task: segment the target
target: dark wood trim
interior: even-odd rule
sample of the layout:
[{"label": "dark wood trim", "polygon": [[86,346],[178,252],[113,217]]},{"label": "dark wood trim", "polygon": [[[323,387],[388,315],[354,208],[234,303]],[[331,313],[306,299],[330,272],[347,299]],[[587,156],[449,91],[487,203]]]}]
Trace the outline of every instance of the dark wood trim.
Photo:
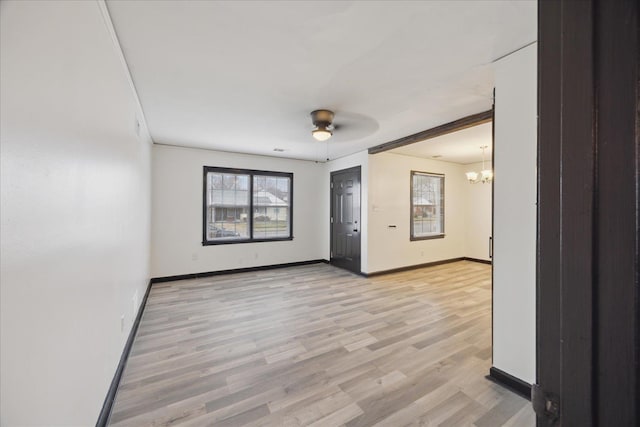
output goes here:
[{"label": "dark wood trim", "polygon": [[[593,62],[593,0],[539,2],[539,104],[538,212],[537,303],[537,380],[545,394],[560,395],[562,417],[566,425],[593,426],[595,411],[593,375],[594,371],[593,294],[596,275],[594,252],[594,194],[596,145],[593,120],[595,113]],[[543,415],[538,415],[538,425],[552,425]]]},{"label": "dark wood trim", "polygon": [[[294,174],[289,172],[266,171],[262,170],[231,168],[207,166],[203,166],[203,189],[202,208],[203,212],[202,221],[202,246],[209,246],[265,242],[284,241],[290,241],[294,239],[293,232],[293,215],[294,207],[293,200]],[[207,229],[207,174],[210,172],[249,175],[248,189],[249,205],[247,220],[247,226],[249,230],[249,237],[242,239],[216,240],[208,240]],[[253,221],[254,210],[253,201],[253,178],[255,175],[285,177],[290,179],[289,196],[289,211],[288,215],[289,229],[289,236],[284,237],[266,238],[254,238]]]},{"label": "dark wood trim", "polygon": [[640,425],[640,250],[640,4],[635,0],[562,0],[551,2],[539,2],[538,72],[539,88],[537,317],[537,384],[543,395],[558,395],[560,419],[552,421],[542,413],[538,415],[538,425],[623,426]]},{"label": "dark wood trim", "polygon": [[272,242],[287,241],[291,241],[295,239],[292,237],[279,237],[277,238],[250,239],[242,239],[238,240],[236,239],[232,240],[210,241],[203,241],[202,244],[204,246],[213,246],[235,244],[257,243],[264,242]]},{"label": "dark wood trim", "polygon": [[96,423],[96,427],[105,427],[108,425],[119,384],[121,379],[136,335],[144,312],[150,291],[152,282],[149,281],[143,298],[137,314],[124,347],[113,378],[104,401]]},{"label": "dark wood trim", "polygon": [[486,260],[468,257],[463,257],[463,260],[468,261],[480,263],[490,265],[492,265],[492,261],[490,260]]},{"label": "dark wood trim", "polygon": [[[562,378],[561,410],[566,424],[588,427],[594,425],[593,376],[594,371],[593,306],[593,293],[596,276],[593,248],[594,240],[594,204],[595,158],[596,145],[593,123],[595,110],[593,65],[594,53],[592,49],[594,10],[592,1],[572,1],[562,1],[562,33],[571,40],[563,39],[560,97],[562,97],[560,139],[560,178],[561,203],[560,214],[561,236],[560,246],[561,270],[559,296],[562,306],[562,350],[561,354]],[[558,165],[557,159],[552,165]],[[567,49],[569,42],[572,48]]]},{"label": "dark wood trim", "polygon": [[356,172],[360,171],[361,172],[362,167],[361,165],[358,165],[350,167],[343,169],[330,171],[330,175],[340,174],[341,173]]},{"label": "dark wood trim", "polygon": [[[538,118],[537,200],[536,306],[536,381],[548,392],[560,396],[562,387],[561,362],[561,348],[558,344],[561,340],[561,313],[560,282],[561,258],[559,241],[560,231],[560,180],[561,138],[560,133],[562,100],[560,95],[562,59],[562,43],[561,6],[560,1],[543,1],[538,4]],[[547,420],[539,417],[537,426],[546,426]]]},{"label": "dark wood trim", "polygon": [[447,236],[443,233],[441,234],[428,236],[416,237],[410,236],[410,241],[418,241],[429,240],[442,239],[446,237]]},{"label": "dark wood trim", "polygon": [[205,166],[203,167],[202,196],[202,242],[203,246],[208,240],[207,233],[207,189],[208,185],[207,180],[207,167]]},{"label": "dark wood trim", "polygon": [[422,268],[435,266],[465,260],[465,257],[458,257],[449,259],[431,262],[420,264],[402,267],[393,269],[377,271],[376,272],[368,273],[361,272],[360,274],[365,277],[373,277],[388,274],[401,272],[413,270]]},{"label": "dark wood trim", "polygon": [[[491,264],[493,261],[494,247],[495,243],[493,239],[494,233],[494,223],[495,201],[494,195],[495,191],[495,179],[491,181],[491,235],[489,238],[489,255],[491,259]],[[491,272],[491,358],[492,364],[494,359],[494,270],[492,267]],[[494,86],[493,92],[492,113],[492,121],[491,138],[492,150],[491,167],[494,173],[495,178],[495,130],[496,126],[495,119],[495,104],[496,90]]]},{"label": "dark wood trim", "polygon": [[530,384],[495,367],[491,367],[488,375],[486,378],[512,391],[529,400],[531,400],[531,384]]},{"label": "dark wood trim", "polygon": [[263,175],[268,175],[284,177],[289,177],[293,174],[289,172],[262,170],[251,169],[235,168],[220,167],[210,166],[203,166],[209,172],[217,172],[233,174],[240,174]]},{"label": "dark wood trim", "polygon": [[595,99],[596,169],[594,255],[598,262],[594,269],[596,288],[593,295],[595,347],[594,359],[596,363],[594,374],[596,410],[595,425],[602,426],[640,425],[640,4],[637,0],[609,1],[600,0],[594,6]]},{"label": "dark wood trim", "polygon": [[426,140],[458,131],[471,127],[492,121],[493,115],[492,110],[487,110],[479,113],[464,117],[454,121],[426,130],[401,138],[372,147],[368,149],[368,154],[375,154]]},{"label": "dark wood trim", "polygon": [[[495,177],[496,157],[496,89],[494,86],[493,91],[493,102],[491,105],[491,167],[493,174]],[[491,236],[489,236],[489,258],[491,258],[491,265],[493,265],[493,258],[495,243],[493,240],[493,235],[494,225],[493,220],[495,209],[495,181],[493,178],[491,181]],[[491,363],[493,363],[493,351],[494,347],[493,332],[493,309],[494,305],[493,292],[493,267],[491,270]]]},{"label": "dark wood trim", "polygon": [[282,268],[300,266],[321,263],[329,263],[329,261],[324,259],[315,259],[317,260],[312,260],[270,265],[231,269],[197,273],[170,276],[158,277],[150,279],[152,284],[172,281],[181,280],[187,280],[222,275],[258,271]]}]

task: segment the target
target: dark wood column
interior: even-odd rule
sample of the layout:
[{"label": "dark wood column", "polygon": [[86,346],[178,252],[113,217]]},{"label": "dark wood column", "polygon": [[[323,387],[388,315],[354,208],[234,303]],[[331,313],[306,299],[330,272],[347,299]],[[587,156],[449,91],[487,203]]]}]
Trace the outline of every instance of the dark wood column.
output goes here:
[{"label": "dark wood column", "polygon": [[[637,0],[573,0],[543,1],[539,2],[539,121],[538,258],[538,355],[538,385],[549,406],[539,412],[538,425],[589,426],[640,426],[640,405],[639,216],[640,160],[639,137],[639,6]],[[559,409],[555,422],[552,416],[554,401],[558,401]]]}]

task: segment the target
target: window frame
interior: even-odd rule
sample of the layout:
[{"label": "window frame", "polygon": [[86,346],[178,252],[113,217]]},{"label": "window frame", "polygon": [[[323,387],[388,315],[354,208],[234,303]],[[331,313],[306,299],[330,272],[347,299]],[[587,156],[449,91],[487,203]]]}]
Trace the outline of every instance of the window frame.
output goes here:
[{"label": "window frame", "polygon": [[[247,169],[207,166],[203,166],[203,173],[202,214],[202,246],[234,244],[266,242],[283,241],[289,241],[293,240],[293,173]],[[247,224],[249,224],[249,238],[235,239],[208,240],[207,233],[207,176],[209,172],[248,175],[249,177],[249,209],[247,217]],[[285,177],[290,178],[289,195],[289,214],[288,218],[289,228],[289,236],[283,237],[263,238],[265,237],[254,238],[254,197],[253,192],[254,176]]]},{"label": "window frame", "polygon": [[[409,194],[410,202],[410,241],[415,241],[439,239],[445,238],[445,174],[439,173],[421,171],[411,170],[410,173],[410,196]],[[414,175],[432,176],[430,177],[441,178],[442,182],[440,198],[441,211],[442,213],[441,231],[439,234],[426,236],[415,236],[414,231],[414,219],[413,215],[414,209]]]}]

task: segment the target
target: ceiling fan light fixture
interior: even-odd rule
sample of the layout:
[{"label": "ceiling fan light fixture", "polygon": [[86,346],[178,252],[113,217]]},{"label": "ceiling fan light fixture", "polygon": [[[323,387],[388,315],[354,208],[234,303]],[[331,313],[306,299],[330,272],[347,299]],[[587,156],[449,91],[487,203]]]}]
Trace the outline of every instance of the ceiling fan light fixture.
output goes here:
[{"label": "ceiling fan light fixture", "polygon": [[317,128],[312,131],[312,134],[315,139],[319,141],[325,141],[329,139],[332,135],[332,133],[330,130],[323,126],[318,126]]},{"label": "ceiling fan light fixture", "polygon": [[334,113],[332,111],[320,109],[321,110],[315,110],[310,113],[312,120],[312,122],[315,128],[312,132],[314,138],[319,141],[326,141],[332,136],[332,132],[333,128],[332,123],[334,117]]}]

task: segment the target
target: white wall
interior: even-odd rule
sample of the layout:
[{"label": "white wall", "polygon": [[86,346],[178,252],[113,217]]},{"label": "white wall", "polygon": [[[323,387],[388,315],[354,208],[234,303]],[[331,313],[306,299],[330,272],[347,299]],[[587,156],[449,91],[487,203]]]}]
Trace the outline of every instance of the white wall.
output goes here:
[{"label": "white wall", "polygon": [[[483,260],[490,260],[489,253],[489,238],[491,235],[491,191],[492,187],[491,183],[483,183],[473,184],[467,183],[466,188],[466,197],[467,201],[466,216],[465,257]],[[462,172],[473,171],[479,172],[482,168],[482,162],[479,163],[466,165],[462,166]],[[486,164],[487,168],[491,164]]]},{"label": "white wall", "polygon": [[[324,202],[318,203],[324,196],[318,193],[324,190],[324,164],[312,162],[251,155],[245,155],[207,150],[153,145],[152,234],[152,277],[161,277],[322,259],[324,255],[320,241],[324,240],[324,224],[327,218]],[[264,242],[202,246],[202,218],[203,166],[241,168],[293,173],[293,241]]]},{"label": "white wall", "polygon": [[[465,247],[467,200],[467,182],[461,165],[385,152],[369,156],[369,238],[368,243],[369,273],[465,256]],[[410,170],[445,174],[445,237],[441,239],[410,241]],[[389,228],[389,225],[396,225],[396,228]]]},{"label": "white wall", "polygon": [[494,332],[493,363],[495,367],[532,384],[535,380],[535,329],[536,277],[535,272],[536,252],[536,181],[537,123],[537,43],[499,60],[496,66],[495,134],[494,163],[495,178],[494,187],[494,255],[493,259],[494,275]]},{"label": "white wall", "polygon": [[[140,304],[149,278],[150,200],[150,140],[135,134],[137,105],[126,74],[97,2],[2,2],[0,8],[1,254],[0,258],[1,342],[1,426],[94,426],[138,308],[133,305],[134,294]],[[121,331],[121,314],[126,319]]]},{"label": "white wall", "polygon": [[368,225],[369,223],[367,207],[369,203],[369,160],[371,157],[366,150],[354,154],[330,161],[325,164],[323,182],[322,197],[323,223],[324,227],[322,230],[322,251],[324,259],[330,260],[330,225],[329,221],[330,215],[330,176],[331,172],[342,170],[358,166],[362,167],[361,168],[361,272],[365,273],[369,272],[368,251],[369,243],[368,234]]}]

